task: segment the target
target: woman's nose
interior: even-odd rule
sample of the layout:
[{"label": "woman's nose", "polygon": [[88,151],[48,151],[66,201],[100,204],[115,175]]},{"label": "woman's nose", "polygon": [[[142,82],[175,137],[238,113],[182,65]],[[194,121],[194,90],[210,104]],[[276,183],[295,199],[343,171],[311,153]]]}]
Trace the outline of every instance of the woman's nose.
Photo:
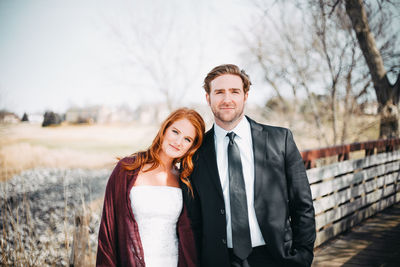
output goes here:
[{"label": "woman's nose", "polygon": [[176,145],[180,147],[182,146],[183,141],[183,137],[179,136],[178,136],[176,140]]}]

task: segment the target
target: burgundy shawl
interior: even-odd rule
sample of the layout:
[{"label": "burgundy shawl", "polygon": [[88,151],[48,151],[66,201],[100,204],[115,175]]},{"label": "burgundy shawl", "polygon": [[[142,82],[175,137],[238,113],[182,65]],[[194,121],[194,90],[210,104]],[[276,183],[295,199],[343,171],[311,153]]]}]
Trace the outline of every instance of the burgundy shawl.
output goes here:
[{"label": "burgundy shawl", "polygon": [[[109,179],[106,189],[102,217],[99,230],[96,266],[126,266],[145,267],[143,249],[139,234],[138,226],[133,214],[129,194],[137,176],[137,171],[127,171],[121,166],[121,162],[131,163],[135,160],[132,156],[121,160],[114,169]],[[197,266],[197,258],[194,238],[187,212],[184,204],[182,211],[177,223],[177,232],[179,243],[179,250],[178,267],[193,267]]]}]

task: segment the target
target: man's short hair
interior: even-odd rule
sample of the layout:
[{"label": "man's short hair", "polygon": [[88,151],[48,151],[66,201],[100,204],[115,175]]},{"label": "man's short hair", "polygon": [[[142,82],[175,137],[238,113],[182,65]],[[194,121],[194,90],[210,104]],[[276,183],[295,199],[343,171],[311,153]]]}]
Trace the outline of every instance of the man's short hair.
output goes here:
[{"label": "man's short hair", "polygon": [[207,94],[209,94],[211,89],[210,87],[210,83],[216,78],[222,75],[227,74],[235,75],[239,76],[242,80],[244,93],[246,93],[249,91],[251,83],[249,76],[246,74],[244,70],[239,70],[241,69],[237,66],[233,64],[223,64],[225,65],[220,65],[214,68],[209,72],[204,80],[203,88],[204,88]]}]

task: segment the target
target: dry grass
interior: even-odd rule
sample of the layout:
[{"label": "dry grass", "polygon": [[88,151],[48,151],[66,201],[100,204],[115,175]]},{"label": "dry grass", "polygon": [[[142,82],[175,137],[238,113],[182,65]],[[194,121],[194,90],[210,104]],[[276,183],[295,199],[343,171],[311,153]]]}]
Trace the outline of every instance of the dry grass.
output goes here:
[{"label": "dry grass", "polygon": [[[25,197],[23,200],[16,208],[12,209],[5,199],[1,205],[3,210],[1,218],[3,226],[0,235],[0,266],[78,266],[82,267],[89,266],[95,266],[97,245],[97,232],[92,231],[94,224],[98,226],[100,213],[98,205],[94,209],[83,201],[82,206],[72,210],[65,201],[64,212],[64,218],[59,218],[60,221],[55,221],[52,216],[49,221],[47,229],[40,234],[37,233],[36,226],[33,221],[30,203]],[[63,231],[54,227],[58,224],[63,224]],[[71,213],[72,213],[75,222],[71,222]],[[11,239],[11,243],[6,241]]]},{"label": "dry grass", "polygon": [[120,157],[128,155],[139,149],[147,147],[156,133],[157,127],[155,126],[131,124],[127,125],[83,125],[77,126],[65,125],[57,127],[52,127],[44,128],[37,124],[27,124],[24,123],[15,125],[0,125],[0,181],[7,179],[24,170],[39,167],[76,168],[89,168],[93,169],[97,168],[112,167],[116,161],[116,157]]}]

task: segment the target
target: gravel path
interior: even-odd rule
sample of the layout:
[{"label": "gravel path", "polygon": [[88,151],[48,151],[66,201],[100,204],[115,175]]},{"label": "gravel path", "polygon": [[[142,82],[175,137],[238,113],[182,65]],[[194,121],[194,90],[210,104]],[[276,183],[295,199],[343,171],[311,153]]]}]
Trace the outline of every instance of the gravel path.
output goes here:
[{"label": "gravel path", "polygon": [[86,206],[93,201],[103,197],[107,181],[112,170],[54,169],[35,169],[22,172],[6,182],[0,183],[0,240],[1,244],[0,255],[0,265],[43,266],[47,265],[60,266],[67,266],[71,252],[71,246],[73,241],[75,213],[84,207],[90,217],[89,228],[89,247],[94,256],[97,248],[97,236],[101,210],[92,211]]}]

